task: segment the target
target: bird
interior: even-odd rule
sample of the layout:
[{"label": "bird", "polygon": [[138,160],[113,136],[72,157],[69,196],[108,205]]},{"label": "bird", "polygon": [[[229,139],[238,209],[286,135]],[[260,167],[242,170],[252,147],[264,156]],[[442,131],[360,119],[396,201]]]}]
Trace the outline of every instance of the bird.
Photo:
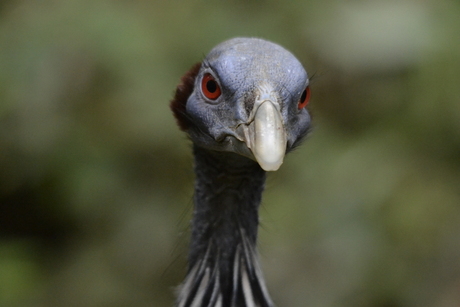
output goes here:
[{"label": "bird", "polygon": [[265,283],[256,247],[259,218],[258,213],[267,172],[279,169],[286,154],[298,146],[309,132],[311,119],[307,106],[311,97],[308,74],[298,59],[289,51],[277,44],[263,39],[239,37],[227,40],[214,47],[202,61],[194,65],[181,79],[170,105],[179,128],[184,131],[192,142],[195,178],[193,201],[194,205],[186,276],[177,290],[175,307],[274,307]]}]

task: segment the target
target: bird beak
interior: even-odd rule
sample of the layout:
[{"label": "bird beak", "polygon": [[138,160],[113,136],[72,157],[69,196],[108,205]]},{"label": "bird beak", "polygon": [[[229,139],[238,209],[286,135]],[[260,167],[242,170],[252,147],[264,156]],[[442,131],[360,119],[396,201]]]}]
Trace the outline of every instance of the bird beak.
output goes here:
[{"label": "bird beak", "polygon": [[254,109],[251,113],[250,120],[250,124],[242,125],[239,128],[243,130],[240,134],[244,143],[252,152],[255,159],[264,171],[274,171],[278,170],[282,163],[285,155],[287,141],[286,132],[283,123],[282,117],[279,109],[279,105],[276,98],[272,96],[272,91],[268,91],[259,96],[254,105]]},{"label": "bird beak", "polygon": [[280,113],[272,101],[266,100],[260,104],[255,114],[253,123],[252,136],[254,141],[252,151],[259,165],[266,171],[276,171],[281,165],[285,156],[286,146],[286,135],[281,115]]}]

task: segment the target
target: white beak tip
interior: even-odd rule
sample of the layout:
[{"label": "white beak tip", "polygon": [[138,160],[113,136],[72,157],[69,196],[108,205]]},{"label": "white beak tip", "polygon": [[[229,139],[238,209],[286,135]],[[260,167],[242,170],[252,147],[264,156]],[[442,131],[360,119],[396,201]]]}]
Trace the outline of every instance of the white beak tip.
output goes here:
[{"label": "white beak tip", "polygon": [[266,160],[262,161],[258,159],[257,160],[257,161],[263,170],[268,171],[276,171],[279,169],[283,162],[282,158],[281,161],[277,160],[278,161],[268,161]]}]

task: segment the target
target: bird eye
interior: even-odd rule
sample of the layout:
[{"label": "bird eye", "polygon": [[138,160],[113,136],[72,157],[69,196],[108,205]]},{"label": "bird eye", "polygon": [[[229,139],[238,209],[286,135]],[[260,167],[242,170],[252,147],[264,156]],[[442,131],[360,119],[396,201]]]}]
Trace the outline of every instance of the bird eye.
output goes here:
[{"label": "bird eye", "polygon": [[307,86],[303,92],[300,99],[298,103],[298,108],[299,110],[302,109],[308,105],[310,98],[311,94],[310,92],[310,88]]},{"label": "bird eye", "polygon": [[221,95],[221,91],[220,87],[218,83],[215,79],[210,73],[205,73],[202,79],[201,86],[201,88],[203,93],[206,98],[213,100],[217,99]]}]

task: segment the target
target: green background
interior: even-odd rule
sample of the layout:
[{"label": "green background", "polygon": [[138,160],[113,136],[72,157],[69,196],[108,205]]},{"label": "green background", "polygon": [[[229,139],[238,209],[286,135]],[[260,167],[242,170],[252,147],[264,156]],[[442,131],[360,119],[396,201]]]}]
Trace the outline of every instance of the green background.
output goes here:
[{"label": "green background", "polygon": [[268,287],[277,306],[318,306],[389,307],[412,306],[458,307],[460,298],[460,2],[444,0],[408,1],[168,1],[10,0],[0,2],[0,306],[43,307],[172,306],[175,286],[180,283],[185,273],[193,179],[190,143],[177,127],[167,105],[181,76],[216,44],[234,36],[256,36],[277,42],[293,52],[311,75],[311,108],[314,130],[302,147],[288,156],[280,170],[269,174],[261,211],[259,250]]}]

